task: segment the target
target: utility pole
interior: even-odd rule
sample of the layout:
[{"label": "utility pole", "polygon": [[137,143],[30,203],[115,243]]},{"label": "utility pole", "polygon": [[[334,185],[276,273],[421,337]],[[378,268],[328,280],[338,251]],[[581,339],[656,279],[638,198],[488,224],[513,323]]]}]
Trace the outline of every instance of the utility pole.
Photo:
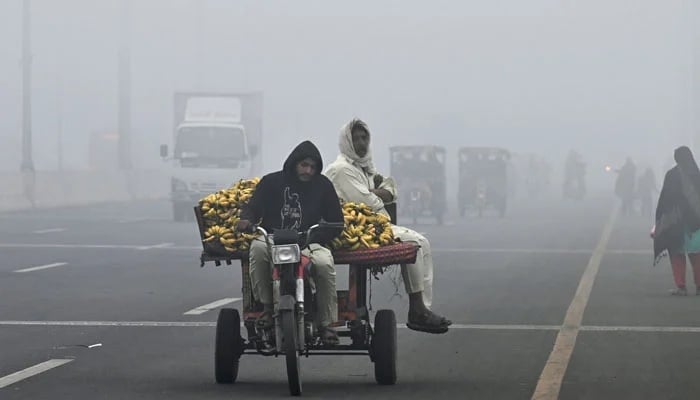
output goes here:
[{"label": "utility pole", "polygon": [[[63,109],[62,105],[63,97],[63,83],[62,74],[58,60],[56,60],[56,75],[56,93],[57,133],[57,167],[59,171],[62,171],[64,166],[63,157]],[[57,58],[59,53],[57,52]]]},{"label": "utility pole", "polygon": [[690,32],[690,49],[691,55],[690,76],[691,82],[690,86],[691,90],[690,99],[690,119],[691,139],[688,145],[694,153],[697,153],[700,142],[700,115],[697,114],[700,112],[700,71],[697,70],[700,66],[700,39],[699,35],[700,31],[695,26],[700,19],[700,8],[695,4],[695,0],[688,0],[688,25]]},{"label": "utility pole", "polygon": [[119,164],[120,169],[129,171],[132,167],[130,146],[131,132],[131,90],[130,49],[130,41],[129,37],[130,31],[130,0],[122,0],[121,16],[120,21],[120,39],[118,57],[118,126],[119,140],[118,144]]},{"label": "utility pole", "polygon": [[22,104],[22,155],[21,172],[34,171],[34,167],[32,157],[32,114],[31,91],[31,64],[32,60],[31,47],[31,4],[30,0],[23,0],[23,24],[22,47],[22,71],[23,83],[22,87],[23,91]]},{"label": "utility pole", "polygon": [[35,170],[32,158],[32,137],[31,124],[32,120],[31,99],[31,64],[32,60],[31,47],[31,4],[30,0],[23,0],[22,50],[22,116],[22,160],[20,168],[23,183],[24,195],[34,209],[36,205],[35,192]]}]

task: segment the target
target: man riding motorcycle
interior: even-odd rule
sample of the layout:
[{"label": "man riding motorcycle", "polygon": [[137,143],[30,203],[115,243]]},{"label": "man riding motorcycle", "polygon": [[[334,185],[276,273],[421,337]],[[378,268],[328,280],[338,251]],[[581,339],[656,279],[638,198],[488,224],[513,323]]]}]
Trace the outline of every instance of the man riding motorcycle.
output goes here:
[{"label": "man riding motorcycle", "polygon": [[[282,170],[265,175],[260,181],[249,203],[241,208],[241,219],[236,229],[242,231],[250,230],[254,221],[260,221],[259,225],[269,232],[275,229],[291,229],[302,232],[322,220],[329,222],[344,222],[343,215],[340,203],[332,183],[324,176],[320,174],[323,166],[321,155],[316,146],[310,141],[304,141],[293,150],[285,162]],[[313,234],[310,246],[301,252],[310,259],[312,264],[311,271],[317,290],[317,319],[316,324],[322,340],[325,344],[335,344],[339,342],[337,332],[330,327],[337,318],[337,301],[335,264],[331,252],[323,246],[334,238],[332,232]],[[264,305],[264,312],[256,323],[262,328],[271,328],[273,323],[272,266],[269,252],[264,240],[259,238],[251,243],[249,254],[251,283],[255,299]]]},{"label": "man riding motorcycle", "polygon": [[[334,185],[339,197],[345,201],[367,204],[373,211],[388,215],[384,205],[393,202],[397,195],[397,191],[393,179],[383,177],[377,173],[374,167],[369,147],[370,135],[367,125],[359,119],[354,119],[341,129],[339,147],[341,153],[325,172]],[[409,295],[409,309],[407,326],[411,329],[431,333],[446,333],[451,322],[431,311],[433,275],[433,265],[429,242],[423,235],[404,227],[393,225],[394,236],[403,241],[417,242],[420,246],[415,264],[402,265],[402,274],[406,291]]]}]

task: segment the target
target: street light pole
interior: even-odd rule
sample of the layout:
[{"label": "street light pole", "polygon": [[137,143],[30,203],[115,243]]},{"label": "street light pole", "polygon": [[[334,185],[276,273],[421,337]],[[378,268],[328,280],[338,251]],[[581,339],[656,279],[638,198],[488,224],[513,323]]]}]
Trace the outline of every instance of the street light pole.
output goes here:
[{"label": "street light pole", "polygon": [[131,121],[131,99],[130,42],[129,38],[130,28],[130,0],[123,0],[122,3],[120,23],[120,39],[118,59],[118,124],[119,140],[118,144],[119,164],[120,169],[124,170],[128,170],[132,168],[130,149]]},{"label": "street light pole", "polygon": [[27,172],[34,171],[34,167],[32,157],[32,114],[31,91],[31,64],[32,60],[31,47],[31,4],[30,0],[24,0],[23,5],[23,23],[22,46],[22,91],[23,95],[22,100],[22,155],[21,172]]}]

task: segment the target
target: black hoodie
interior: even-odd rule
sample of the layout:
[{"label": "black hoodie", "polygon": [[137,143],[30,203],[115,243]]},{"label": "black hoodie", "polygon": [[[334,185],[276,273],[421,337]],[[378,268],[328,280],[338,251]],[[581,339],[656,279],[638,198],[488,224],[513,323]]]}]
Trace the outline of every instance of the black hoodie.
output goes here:
[{"label": "black hoodie", "polygon": [[[286,160],[282,170],[265,175],[259,182],[253,195],[247,206],[242,207],[241,218],[254,222],[262,219],[261,226],[270,233],[275,229],[292,229],[303,232],[322,219],[328,222],[344,222],[343,215],[339,200],[333,185],[329,179],[320,173],[324,168],[319,150],[311,141],[304,141],[295,148]],[[298,179],[296,172],[297,162],[309,157],[317,162],[317,170],[309,182],[303,182]],[[339,232],[329,232],[322,232],[319,236],[314,235],[314,242],[325,244],[334,238]]]}]

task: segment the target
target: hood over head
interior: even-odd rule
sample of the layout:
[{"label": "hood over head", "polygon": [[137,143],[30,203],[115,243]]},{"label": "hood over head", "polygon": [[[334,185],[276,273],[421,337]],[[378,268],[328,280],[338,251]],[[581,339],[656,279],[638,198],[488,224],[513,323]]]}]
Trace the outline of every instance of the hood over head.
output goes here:
[{"label": "hood over head", "polygon": [[352,129],[357,126],[360,126],[366,130],[371,138],[371,134],[366,124],[359,119],[355,118],[343,126],[340,131],[339,146],[340,153],[342,154],[350,160],[356,165],[362,168],[369,173],[373,175],[376,171],[372,160],[371,145],[364,157],[359,157],[354,149],[352,137]]},{"label": "hood over head", "polygon": [[302,142],[294,148],[284,163],[283,168],[284,173],[292,176],[296,176],[296,164],[306,158],[310,158],[317,162],[317,174],[318,176],[323,169],[323,164],[320,152],[316,146],[310,141],[307,140]]}]

